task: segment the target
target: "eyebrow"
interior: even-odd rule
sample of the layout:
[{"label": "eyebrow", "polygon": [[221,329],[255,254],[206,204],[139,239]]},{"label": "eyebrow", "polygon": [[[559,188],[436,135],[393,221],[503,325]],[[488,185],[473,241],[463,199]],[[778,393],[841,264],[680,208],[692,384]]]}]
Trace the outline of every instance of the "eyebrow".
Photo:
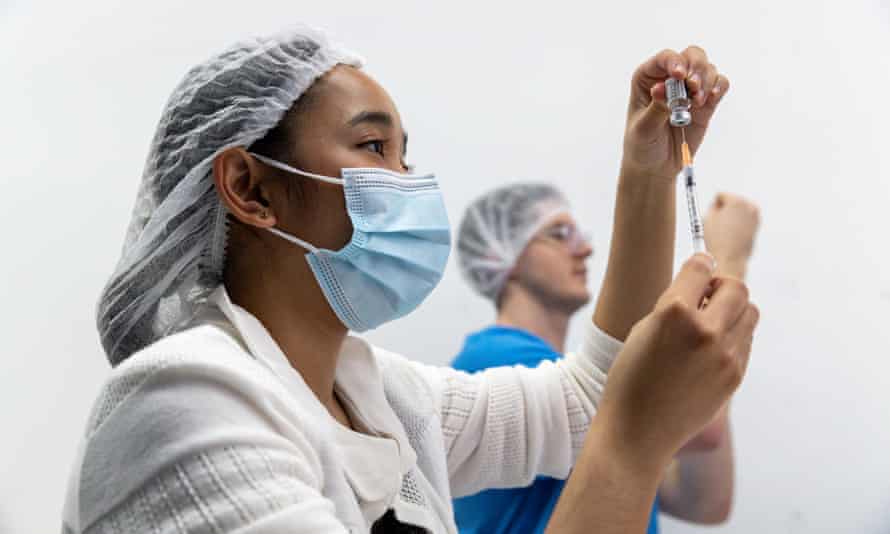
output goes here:
[{"label": "eyebrow", "polygon": [[354,116],[348,123],[349,126],[355,126],[361,123],[374,123],[379,125],[391,127],[394,122],[392,117],[389,113],[381,111],[363,111]]},{"label": "eyebrow", "polygon": [[[353,127],[363,123],[372,123],[391,128],[394,123],[393,117],[389,113],[382,111],[363,111],[354,116],[353,118],[348,121],[348,126]],[[403,133],[403,155],[407,153],[407,147],[408,137],[407,133]]]},{"label": "eyebrow", "polygon": [[546,226],[545,229],[551,230],[562,227],[573,227],[577,228],[576,224],[572,222],[562,221],[554,221]]}]

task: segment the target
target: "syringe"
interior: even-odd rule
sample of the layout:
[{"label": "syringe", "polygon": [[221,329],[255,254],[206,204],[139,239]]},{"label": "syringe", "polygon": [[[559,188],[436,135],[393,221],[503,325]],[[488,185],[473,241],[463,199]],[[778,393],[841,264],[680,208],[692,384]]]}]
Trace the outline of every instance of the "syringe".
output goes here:
[{"label": "syringe", "polygon": [[687,143],[685,139],[685,129],[683,129],[683,141],[681,146],[683,165],[680,175],[684,182],[686,193],[687,204],[694,251],[695,253],[706,252],[703,224],[698,205],[695,176],[690,151]]},{"label": "syringe", "polygon": [[670,121],[671,125],[680,128],[682,137],[681,151],[683,166],[678,177],[682,179],[685,185],[687,204],[694,252],[706,252],[702,219],[699,211],[692,157],[685,137],[685,126],[691,123],[691,102],[687,95],[685,81],[670,78],[665,82],[666,100],[671,112]]}]

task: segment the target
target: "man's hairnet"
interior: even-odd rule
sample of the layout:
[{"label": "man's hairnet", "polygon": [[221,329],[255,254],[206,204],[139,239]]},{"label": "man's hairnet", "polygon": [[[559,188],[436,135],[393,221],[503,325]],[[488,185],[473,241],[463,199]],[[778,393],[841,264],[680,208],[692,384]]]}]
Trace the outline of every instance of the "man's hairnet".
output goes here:
[{"label": "man's hairnet", "polygon": [[533,236],[557,215],[570,212],[568,202],[556,188],[547,184],[530,183],[511,185],[499,188],[486,194],[472,203],[465,212],[459,231],[457,243],[459,265],[464,276],[478,293],[496,302],[512,269]]},{"label": "man's hairnet", "polygon": [[360,57],[328,41],[320,31],[302,27],[275,35],[241,42],[191,69],[175,89],[165,107],[151,145],[120,261],[99,300],[97,314],[98,330],[108,358],[114,366],[143,347],[185,326],[215,287],[221,283],[226,249],[226,211],[214,189],[211,170],[214,157],[226,148],[250,145],[276,126],[299,97],[322,75],[338,64],[362,65]]}]

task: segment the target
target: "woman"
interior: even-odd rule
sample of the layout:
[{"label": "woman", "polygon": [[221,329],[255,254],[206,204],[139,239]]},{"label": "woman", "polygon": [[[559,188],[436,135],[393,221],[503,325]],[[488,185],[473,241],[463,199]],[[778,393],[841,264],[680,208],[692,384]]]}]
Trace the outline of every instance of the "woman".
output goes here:
[{"label": "woman", "polygon": [[[404,130],[393,103],[383,89],[359,69],[360,60],[314,31],[300,30],[239,44],[191,70],[169,100],[153,142],[122,258],[100,301],[98,322],[104,348],[115,367],[92,413],[71,480],[65,514],[65,532],[455,532],[450,499],[488,487],[526,484],[538,474],[566,477],[576,456],[579,462],[551,522],[554,532],[573,532],[590,527],[590,512],[608,529],[643,528],[663,456],[706,423],[740,381],[757,315],[742,285],[729,279],[716,284],[704,257],[691,259],[657,310],[641,323],[625,346],[591,324],[583,349],[558,363],[536,369],[501,369],[474,376],[417,364],[348,336],[348,330],[363,331],[412,311],[439,281],[449,253],[450,231],[435,178],[406,174]],[[702,125],[689,131],[696,147],[718,98],[707,102],[714,87],[725,89],[725,80],[695,51],[682,54],[664,52],[643,70],[685,77],[700,98]],[[633,157],[636,136],[629,135],[628,174],[659,175]],[[608,369],[620,349],[621,353],[597,418],[593,419]],[[640,110],[645,121],[665,110],[653,98]],[[644,288],[668,285],[669,266]],[[600,304],[618,317],[630,316],[629,308]],[[643,213],[634,225],[654,226]],[[706,293],[711,301],[705,311],[697,308]],[[656,96],[663,98],[663,84],[652,84]],[[684,365],[664,368],[669,359]]]}]

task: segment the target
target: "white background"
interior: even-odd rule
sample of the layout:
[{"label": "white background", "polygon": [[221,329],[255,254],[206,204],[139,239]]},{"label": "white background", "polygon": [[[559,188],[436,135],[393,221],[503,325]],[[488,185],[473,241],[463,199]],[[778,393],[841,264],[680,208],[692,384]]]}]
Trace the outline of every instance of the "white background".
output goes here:
[{"label": "white background", "polygon": [[[91,0],[51,3],[0,1],[0,223],[3,362],[0,366],[0,533],[58,532],[65,481],[88,409],[108,368],[94,329],[94,303],[117,258],[151,134],[168,94],[188,67],[236,39],[301,21],[325,27],[368,59],[368,70],[390,90],[411,133],[411,161],[440,175],[454,224],[471,198],[507,180],[550,179],[571,196],[579,218],[594,234],[598,251],[607,250],[629,77],[636,65],[661,48],[700,43],[734,83],[697,161],[703,201],[721,188],[751,196],[762,206],[763,226],[749,282],[764,315],[749,374],[733,405],[738,465],[737,500],[731,521],[715,533],[890,532],[890,327],[890,276],[887,232],[890,227],[890,6],[877,0],[838,2],[570,2],[550,1],[529,9],[516,2],[427,3],[164,0],[125,3]],[[418,312],[369,336],[373,341],[425,361],[445,363],[457,352],[464,334],[491,321],[492,309],[464,286],[453,261],[442,284]],[[678,254],[690,250],[685,220],[679,212]],[[591,260],[592,283],[598,285],[606,259],[601,252]],[[697,528],[665,520],[664,533],[700,532]]]}]

